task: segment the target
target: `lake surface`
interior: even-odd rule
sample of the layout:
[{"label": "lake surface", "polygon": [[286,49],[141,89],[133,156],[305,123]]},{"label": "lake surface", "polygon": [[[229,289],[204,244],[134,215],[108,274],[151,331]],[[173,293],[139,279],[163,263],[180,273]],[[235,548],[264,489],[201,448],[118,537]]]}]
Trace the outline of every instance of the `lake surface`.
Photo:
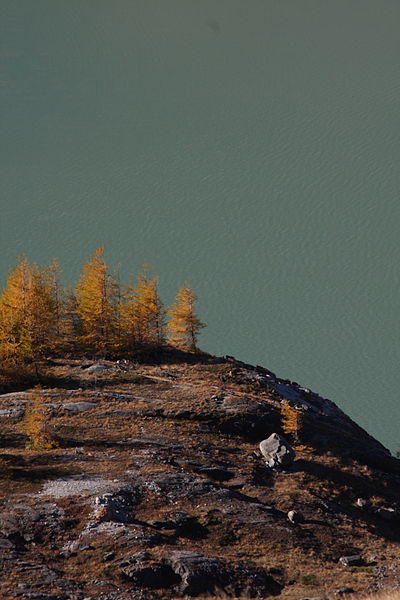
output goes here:
[{"label": "lake surface", "polygon": [[400,3],[393,0],[133,0],[0,0],[0,80],[1,168],[0,273],[2,277],[21,252],[44,264],[56,255],[62,263],[66,282],[75,282],[81,265],[98,245],[105,244],[109,265],[123,264],[123,273],[136,272],[146,259],[161,278],[161,294],[170,303],[178,286],[189,277],[199,296],[198,313],[208,325],[199,344],[205,350],[262,365],[335,401],[367,430],[393,450],[400,450],[398,372],[400,355],[399,284],[400,162],[399,107],[400,85]]}]

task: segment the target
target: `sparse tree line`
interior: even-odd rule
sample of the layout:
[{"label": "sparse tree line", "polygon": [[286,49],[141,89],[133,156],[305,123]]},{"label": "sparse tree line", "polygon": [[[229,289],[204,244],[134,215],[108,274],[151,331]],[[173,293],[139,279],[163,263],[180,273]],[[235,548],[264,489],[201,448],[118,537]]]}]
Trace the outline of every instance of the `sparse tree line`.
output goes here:
[{"label": "sparse tree line", "polygon": [[183,350],[193,352],[197,351],[197,336],[204,324],[198,319],[195,309],[196,296],[189,285],[184,285],[178,292],[174,304],[166,311],[159,296],[157,278],[149,276],[148,268],[144,267],[136,282],[129,285],[119,283],[118,278],[111,274],[103,257],[104,249],[99,246],[82,269],[79,281],[72,292],[62,288],[60,281],[61,269],[56,259],[48,267],[41,267],[22,257],[9,275],[0,298],[0,360],[17,363],[37,359],[47,355],[66,353],[89,353],[113,356],[132,355],[144,349],[156,349],[168,344]]}]

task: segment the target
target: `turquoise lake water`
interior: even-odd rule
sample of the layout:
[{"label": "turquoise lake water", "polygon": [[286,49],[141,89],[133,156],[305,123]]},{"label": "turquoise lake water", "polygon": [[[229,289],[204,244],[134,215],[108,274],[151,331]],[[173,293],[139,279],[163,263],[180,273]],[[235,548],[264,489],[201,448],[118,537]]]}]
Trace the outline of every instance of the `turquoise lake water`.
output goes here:
[{"label": "turquoise lake water", "polygon": [[122,264],[124,274],[136,273],[145,259],[160,276],[162,298],[171,302],[178,286],[189,277],[199,296],[199,315],[208,324],[199,343],[204,350],[260,364],[331,399],[392,450],[400,450],[400,406],[397,383],[400,354],[399,298],[400,148],[400,3],[388,0],[126,0],[0,0],[0,88],[1,162],[0,273],[4,275],[21,252],[44,264],[57,255],[63,266],[66,283],[76,281],[81,265],[98,245],[105,245],[109,265]]}]

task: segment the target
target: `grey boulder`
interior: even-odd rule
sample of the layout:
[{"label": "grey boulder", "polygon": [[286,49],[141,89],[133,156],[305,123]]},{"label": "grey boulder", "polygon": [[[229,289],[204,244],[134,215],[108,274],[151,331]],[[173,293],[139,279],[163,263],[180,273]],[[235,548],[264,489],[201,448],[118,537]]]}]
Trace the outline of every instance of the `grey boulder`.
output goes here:
[{"label": "grey boulder", "polygon": [[88,373],[102,372],[109,371],[113,369],[113,367],[109,365],[101,364],[96,363],[85,368],[84,370]]},{"label": "grey boulder", "polygon": [[302,513],[298,511],[294,510],[290,510],[287,514],[289,521],[294,524],[304,523],[304,517]]},{"label": "grey boulder", "polygon": [[288,442],[283,437],[276,433],[273,433],[266,439],[261,442],[259,446],[262,454],[266,461],[266,465],[271,468],[284,468],[289,466],[292,464],[295,457],[295,452]]},{"label": "grey boulder", "polygon": [[63,409],[67,411],[72,414],[84,412],[92,409],[96,407],[98,405],[95,403],[83,401],[79,401],[77,402],[65,403],[61,405]]},{"label": "grey boulder", "polygon": [[338,562],[343,566],[348,567],[356,566],[360,566],[363,565],[363,561],[360,555],[352,555],[350,556],[344,556],[340,557]]}]

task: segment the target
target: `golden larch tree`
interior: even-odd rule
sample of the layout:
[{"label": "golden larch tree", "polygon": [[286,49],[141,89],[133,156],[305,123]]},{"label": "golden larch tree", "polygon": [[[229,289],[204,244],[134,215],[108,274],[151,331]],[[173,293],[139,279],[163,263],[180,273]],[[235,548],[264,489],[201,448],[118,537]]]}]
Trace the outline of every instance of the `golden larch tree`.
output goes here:
[{"label": "golden larch tree", "polygon": [[136,296],[134,288],[132,285],[126,285],[122,288],[118,314],[118,329],[120,333],[121,342],[122,348],[130,350],[136,346],[138,336],[137,332],[136,313]]},{"label": "golden larch tree", "polygon": [[29,311],[31,323],[31,335],[33,342],[35,351],[40,355],[50,352],[54,352],[57,348],[61,341],[61,327],[62,301],[59,288],[58,280],[58,276],[54,270],[55,266],[53,262],[53,266],[45,268],[34,267],[32,272],[33,282],[32,296]]},{"label": "golden larch tree", "polygon": [[122,327],[125,333],[125,338],[129,347],[149,345],[160,345],[164,342],[165,336],[165,313],[162,302],[158,293],[157,278],[150,278],[148,274],[148,267],[145,265],[138,278],[138,282],[137,287],[127,286],[124,296],[124,301],[121,306],[121,313],[123,322]]},{"label": "golden larch tree", "polygon": [[22,257],[15,268],[11,271],[0,299],[0,353],[7,358],[14,358],[18,360],[37,358],[54,348],[57,342],[57,301],[50,280],[49,268],[41,268],[34,264],[30,264],[26,258]]},{"label": "golden larch tree", "polygon": [[31,394],[30,402],[26,409],[23,425],[23,430],[27,438],[27,442],[26,447],[33,450],[49,450],[58,447],[58,443],[54,440],[49,422],[49,411],[45,403],[45,398],[38,392]]},{"label": "golden larch tree", "polygon": [[115,283],[109,275],[107,266],[103,258],[104,248],[99,246],[93,255],[83,267],[80,279],[75,289],[76,309],[81,328],[81,337],[86,347],[90,349],[103,351],[109,349],[112,345],[115,328]]},{"label": "golden larch tree", "polygon": [[0,334],[1,354],[3,359],[17,359],[26,358],[31,355],[32,347],[32,342],[30,334],[30,319],[29,308],[31,299],[33,283],[32,270],[30,265],[25,257],[21,257],[18,262],[15,268],[10,272],[0,299],[0,315],[1,319],[0,330]]},{"label": "golden larch tree", "polygon": [[178,292],[174,303],[167,312],[170,318],[167,324],[168,340],[170,344],[184,350],[195,352],[197,351],[197,336],[201,329],[206,326],[198,319],[195,310],[195,304],[197,299],[196,295],[188,285],[184,285]]},{"label": "golden larch tree", "polygon": [[60,285],[61,268],[58,260],[54,258],[46,270],[45,276],[46,278],[46,284],[53,300],[54,308],[54,314],[55,328],[57,336],[60,340],[64,336],[66,327],[66,290]]},{"label": "golden larch tree", "polygon": [[301,440],[304,421],[304,414],[300,407],[293,406],[289,401],[285,401],[281,407],[281,423],[283,432],[290,436],[295,450],[300,451],[313,451],[312,447],[308,445],[304,445]]}]

